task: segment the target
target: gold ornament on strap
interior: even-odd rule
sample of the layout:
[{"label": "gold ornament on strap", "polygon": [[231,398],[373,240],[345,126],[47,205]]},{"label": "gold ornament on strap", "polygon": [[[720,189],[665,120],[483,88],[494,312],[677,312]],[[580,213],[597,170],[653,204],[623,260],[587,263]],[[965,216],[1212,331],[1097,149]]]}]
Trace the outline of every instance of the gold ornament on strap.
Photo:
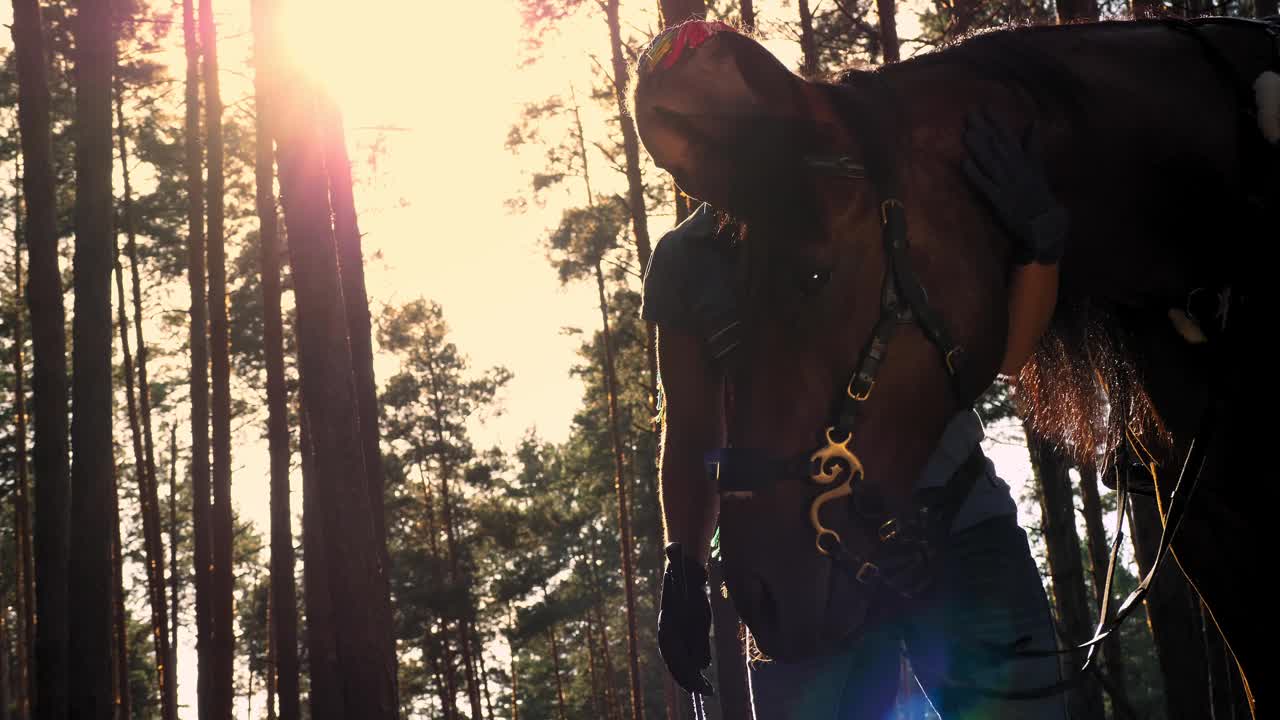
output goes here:
[{"label": "gold ornament on strap", "polygon": [[826,446],[814,452],[809,460],[816,465],[810,479],[820,485],[835,485],[831,489],[822,493],[812,501],[809,514],[811,523],[816,533],[816,545],[819,553],[830,556],[830,551],[823,545],[823,537],[830,537],[837,546],[841,541],[839,534],[823,525],[820,516],[822,506],[834,500],[852,496],[852,480],[864,474],[863,466],[849,447],[853,433],[848,433],[838,443],[833,436],[835,427],[830,427],[825,430]]}]

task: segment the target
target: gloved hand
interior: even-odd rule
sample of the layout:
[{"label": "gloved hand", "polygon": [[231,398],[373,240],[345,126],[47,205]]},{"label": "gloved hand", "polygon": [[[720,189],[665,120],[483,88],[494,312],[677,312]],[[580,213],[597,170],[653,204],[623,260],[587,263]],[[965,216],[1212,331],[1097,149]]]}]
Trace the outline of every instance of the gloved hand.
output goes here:
[{"label": "gloved hand", "polygon": [[1043,166],[1035,125],[1031,126],[1023,143],[1019,144],[1004,128],[986,112],[969,112],[963,140],[970,154],[962,166],[966,175],[991,204],[997,216],[1015,239],[1013,258],[1015,264],[1024,265],[1032,262],[1051,265],[1058,262],[1063,254],[1069,219],[1067,212],[1055,199],[1049,187]]},{"label": "gloved hand", "polygon": [[711,608],[706,592],[708,575],[699,562],[686,554],[680,543],[671,543],[666,548],[667,563],[664,571],[657,636],[660,654],[675,681],[688,692],[714,695],[712,685],[699,671],[710,666],[711,654],[709,634],[711,625]]}]

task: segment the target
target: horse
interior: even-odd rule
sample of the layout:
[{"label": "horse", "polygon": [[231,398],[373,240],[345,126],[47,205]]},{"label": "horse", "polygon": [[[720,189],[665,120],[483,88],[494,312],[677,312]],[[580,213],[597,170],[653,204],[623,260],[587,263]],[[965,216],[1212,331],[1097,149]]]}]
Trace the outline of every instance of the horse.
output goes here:
[{"label": "horse", "polygon": [[848,639],[905,591],[877,558],[919,508],[912,487],[949,417],[991,386],[1007,343],[1011,240],[963,176],[965,116],[979,107],[1018,133],[1035,126],[1052,187],[1072,219],[1051,319],[1014,384],[1031,427],[1083,463],[1103,449],[1117,473],[1133,452],[1151,472],[1166,515],[1176,483],[1198,488],[1173,540],[1173,555],[1210,610],[1240,667],[1254,712],[1269,706],[1267,686],[1258,680],[1276,623],[1249,582],[1275,541],[1265,531],[1275,493],[1251,461],[1266,426],[1245,416],[1265,403],[1266,377],[1245,339],[1264,326],[1272,301],[1262,290],[1262,257],[1253,258],[1279,204],[1280,38],[1273,23],[1212,18],[1104,22],[1005,29],[974,35],[947,48],[874,70],[852,70],[830,82],[799,78],[750,36],[718,23],[686,24],[658,36],[639,57],[631,101],[637,133],[657,166],[670,172],[682,191],[719,209],[742,254],[739,286],[748,328],[728,383],[727,441],[777,477],[735,483],[721,466],[720,544],[727,589],[761,651],[782,660],[811,656]]}]

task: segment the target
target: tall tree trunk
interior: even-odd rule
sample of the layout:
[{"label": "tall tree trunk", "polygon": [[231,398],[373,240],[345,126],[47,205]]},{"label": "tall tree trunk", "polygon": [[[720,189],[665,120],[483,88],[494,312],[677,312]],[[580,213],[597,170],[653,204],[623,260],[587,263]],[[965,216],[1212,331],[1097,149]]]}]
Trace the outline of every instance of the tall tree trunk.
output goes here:
[{"label": "tall tree trunk", "polygon": [[644,716],[639,669],[633,562],[633,546],[628,503],[626,478],[623,465],[623,451],[619,426],[617,402],[617,386],[604,280],[601,264],[598,260],[595,265],[605,356],[605,376],[608,399],[608,413],[615,473],[615,486],[617,498],[624,593],[626,606],[629,673],[631,696],[631,720],[641,720]]},{"label": "tall tree trunk", "polygon": [[268,720],[277,720],[276,706],[277,668],[277,656],[274,638],[275,621],[272,595],[269,591],[268,597],[267,616],[267,653],[265,686],[267,691],[267,712]]},{"label": "tall tree trunk", "polygon": [[900,62],[900,49],[896,23],[896,0],[877,0],[877,8],[883,57],[885,64]]},{"label": "tall tree trunk", "polygon": [[[463,576],[460,564],[461,558],[453,512],[453,496],[450,490],[449,481],[455,471],[446,454],[440,460],[441,505],[448,555],[448,581],[450,586],[465,594],[468,614],[474,613],[470,579]],[[472,713],[472,720],[480,720],[482,716],[479,691],[467,626],[468,617],[454,618],[456,625],[459,651],[461,655],[467,684],[467,694]],[[446,410],[433,375],[431,382],[432,389],[430,403],[437,417],[443,417]],[[439,423],[433,425],[435,447],[447,448],[449,444]],[[453,666],[447,655],[449,628],[448,618],[442,618],[442,629],[449,669]],[[429,492],[426,496],[428,517],[433,520]],[[433,543],[433,552],[438,549]],[[433,363],[431,372],[435,372]]]},{"label": "tall tree trunk", "polygon": [[484,645],[476,628],[473,620],[471,623],[471,630],[473,646],[477,648],[476,657],[480,679],[480,683],[483,694],[486,712],[486,717],[490,720],[494,720],[493,708],[490,695],[488,678],[484,662]]},{"label": "tall tree trunk", "polygon": [[120,525],[118,480],[113,472],[111,504],[112,528],[111,558],[114,580],[112,588],[113,642],[113,685],[115,700],[115,717],[119,720],[130,720],[132,716],[132,704],[128,679],[129,669],[129,651],[128,616],[125,606],[125,593],[123,577],[123,557],[124,551],[121,539]]},{"label": "tall tree trunk", "polygon": [[588,673],[591,701],[591,709],[594,717],[603,719],[608,717],[603,698],[602,685],[597,663],[597,653],[592,616],[588,611],[584,623],[584,629],[587,641],[588,661]]},{"label": "tall tree trunk", "polygon": [[209,350],[211,363],[212,459],[212,500],[210,529],[212,544],[212,566],[210,584],[213,638],[210,719],[230,720],[234,702],[234,639],[232,547],[230,401],[230,381],[224,224],[224,184],[222,125],[222,105],[219,86],[216,29],[212,0],[199,0],[199,24],[205,108],[207,179],[206,185],[209,336]]},{"label": "tall tree trunk", "polygon": [[749,32],[754,32],[756,28],[756,21],[753,0],[741,0],[740,5],[742,28]]},{"label": "tall tree trunk", "polygon": [[807,79],[812,79],[816,77],[818,70],[818,53],[814,34],[812,16],[809,5],[808,0],[797,0],[800,19],[800,42],[802,54],[801,74]]},{"label": "tall tree trunk", "polygon": [[[362,242],[354,203],[352,174],[340,112],[328,99],[322,99],[324,106],[322,111],[326,170],[329,176],[329,194],[333,212],[335,240],[354,372],[359,415],[360,435],[366,473],[369,480],[368,492],[378,546],[385,550],[384,473],[380,452],[379,411],[373,367],[370,314],[364,276]],[[390,563],[384,551],[382,559],[384,566]]]},{"label": "tall tree trunk", "polygon": [[[1064,456],[1046,441],[1036,435],[1027,427],[1027,441],[1033,467],[1041,489],[1042,526],[1052,579],[1053,596],[1057,607],[1059,620],[1067,642],[1074,644],[1082,642],[1092,635],[1093,621],[1085,588],[1079,538],[1075,526],[1075,511],[1067,465]],[[1088,679],[1067,693],[1069,715],[1084,718],[1103,718],[1104,712],[1101,690],[1092,678]],[[1075,657],[1067,654],[1068,662]]]},{"label": "tall tree trunk", "polygon": [[[455,672],[456,665],[448,641],[448,626],[445,618],[437,618],[426,621],[425,640],[427,648],[436,662],[436,671],[441,680],[439,687],[441,694],[442,712],[445,720],[455,720],[457,713],[456,703],[457,683]],[[436,524],[434,499],[429,480],[424,469],[423,464],[420,460],[417,466],[423,493],[423,516],[421,524],[430,546],[430,555],[434,562],[441,558],[438,539],[439,531]],[[439,631],[434,627],[437,621],[441,622]],[[438,443],[441,434],[437,431],[436,436]]]},{"label": "tall tree trunk", "polygon": [[[313,118],[320,109],[314,94],[299,78],[281,79],[281,85],[295,88],[289,103],[295,125],[277,136],[277,158],[296,301],[300,374],[314,453],[317,497],[316,508],[321,513],[329,592],[334,615],[333,634],[340,666],[341,715],[375,720],[397,717],[396,667],[390,602],[382,560],[385,550],[377,542],[360,437],[353,371],[322,155],[323,140]],[[315,554],[306,552],[304,562],[311,563]]]},{"label": "tall tree trunk", "polygon": [[[165,564],[153,450],[145,439],[141,419],[149,414],[149,399],[140,409],[137,396],[145,398],[149,395],[145,385],[145,345],[139,345],[139,394],[135,396],[133,359],[130,350],[129,325],[127,321],[123,269],[119,248],[115,247],[115,272],[118,303],[117,314],[122,350],[128,416],[135,460],[135,468],[143,526],[148,598],[151,612],[151,626],[156,659],[158,687],[163,720],[176,720],[176,697],[173,693],[175,679],[169,662],[170,652],[165,586]],[[122,207],[124,224],[133,267],[135,330],[140,342],[142,337],[140,286],[135,234],[132,219],[132,199],[121,89],[118,83],[115,89],[115,108],[123,187]]]},{"label": "tall tree trunk", "polygon": [[1279,12],[1277,0],[1255,0],[1255,17],[1261,18],[1275,15]]},{"label": "tall tree trunk", "polygon": [[443,713],[446,720],[456,720],[459,716],[457,705],[458,684],[457,671],[457,663],[449,642],[448,622],[441,618],[434,622],[439,622],[438,630],[433,622],[429,633],[434,637],[439,659],[442,666],[445,692]]},{"label": "tall tree trunk", "polygon": [[12,325],[14,338],[13,360],[14,366],[15,470],[14,510],[15,554],[15,602],[17,671],[14,716],[19,720],[30,720],[32,685],[31,658],[34,642],[35,622],[34,617],[35,607],[29,478],[27,459],[27,439],[24,346],[25,339],[24,312],[21,301],[23,291],[21,210],[19,199],[15,194],[14,216],[15,220],[15,299]]},{"label": "tall tree trunk", "polygon": [[446,720],[450,720],[451,716],[449,710],[449,697],[441,665],[441,653],[438,641],[434,634],[433,623],[428,622],[424,631],[423,646],[423,653],[435,683],[437,693],[441,706],[441,716]]},{"label": "tall tree trunk", "polygon": [[622,714],[614,682],[615,675],[610,652],[607,621],[604,614],[603,604],[598,595],[595,610],[597,622],[599,628],[602,659],[604,667],[606,711],[606,717],[612,720],[621,720]]},{"label": "tall tree trunk", "polygon": [[[1209,675],[1199,614],[1199,602],[1190,586],[1175,566],[1164,567],[1152,583],[1144,603],[1164,682],[1165,716],[1168,720],[1186,720],[1209,717],[1211,713],[1211,700],[1205,678]],[[1144,576],[1149,572],[1162,530],[1159,514],[1154,500],[1144,497],[1134,497],[1129,508],[1135,557],[1140,573]]]},{"label": "tall tree trunk", "polygon": [[559,652],[554,623],[548,630],[548,636],[557,696],[557,707],[559,720],[568,720],[567,710],[565,701],[563,684],[560,665]]},{"label": "tall tree trunk", "polygon": [[212,627],[211,568],[212,562],[210,515],[209,379],[205,263],[203,155],[200,130],[199,49],[193,0],[183,0],[184,41],[186,60],[185,109],[185,167],[187,174],[188,229],[188,278],[190,290],[191,418],[192,454],[191,458],[194,574],[198,677],[198,720],[210,720],[214,687],[213,683],[214,665]]},{"label": "tall tree trunk", "polygon": [[[517,650],[513,644],[510,648],[511,699],[511,720],[519,720],[519,687],[517,665]],[[514,633],[514,620],[511,627]]]},{"label": "tall tree trunk", "polygon": [[711,602],[713,613],[715,647],[717,663],[718,697],[724,720],[750,720],[752,716],[750,694],[747,677],[747,666],[740,631],[740,620],[732,603],[722,590],[723,580],[723,570],[720,562],[716,560],[710,563]]},{"label": "tall tree trunk", "polygon": [[[628,192],[627,199],[637,251],[637,260],[642,271],[648,267],[651,251],[644,188],[639,159],[639,143],[633,124],[627,120],[627,80],[629,76],[628,64],[624,58],[619,16],[619,0],[607,0],[605,7],[607,23],[609,27],[614,89],[617,113],[622,131]],[[648,373],[649,406],[652,413],[656,407],[657,397],[657,381],[656,338],[653,323],[646,323],[646,357]]]},{"label": "tall tree trunk", "polygon": [[274,140],[277,123],[274,101],[276,97],[276,6],[273,0],[254,0],[251,7],[254,37],[256,154],[255,159],[256,202],[261,242],[261,284],[263,296],[263,335],[268,397],[268,437],[270,457],[271,571],[271,594],[272,620],[270,631],[281,720],[300,720],[300,702],[297,609],[289,480],[290,466],[290,444],[283,339],[280,261],[282,253],[274,188]]},{"label": "tall tree trunk", "polygon": [[33,366],[35,506],[34,549],[36,602],[34,695],[37,719],[60,720],[67,718],[70,671],[68,636],[71,487],[67,413],[68,405],[65,318],[59,257],[51,139],[50,98],[48,82],[48,57],[38,0],[13,0],[12,35],[15,49],[18,84],[18,113],[23,159],[23,194],[26,210],[25,226],[30,263],[27,299],[32,325]]},{"label": "tall tree trunk", "polygon": [[[1096,469],[1082,466],[1079,470],[1081,478],[1080,489],[1086,526],[1091,572],[1096,604],[1100,608],[1105,598],[1106,578],[1110,560],[1109,546],[1103,522],[1101,501],[1098,486]],[[1114,633],[1102,644],[1107,680],[1105,687],[1111,697],[1113,704],[1119,711],[1115,715],[1130,718],[1136,716],[1128,697],[1119,633]]]},{"label": "tall tree trunk", "polygon": [[[171,633],[169,665],[172,669],[176,680],[179,618],[179,575],[177,563],[178,528],[177,455],[177,427],[176,424],[170,426],[169,522],[170,576],[170,609]],[[178,694],[176,681],[174,687],[174,695]]]},{"label": "tall tree trunk", "polygon": [[315,720],[343,720],[340,670],[334,632],[334,612],[328,586],[329,569],[326,556],[323,519],[319,504],[321,500],[319,491],[314,447],[305,406],[305,398],[300,398],[299,407],[301,469],[303,481],[303,514],[304,582],[307,644],[311,686],[309,698],[311,717]]},{"label": "tall tree trunk", "polygon": [[11,720],[11,707],[13,703],[13,694],[11,683],[10,665],[11,661],[10,653],[11,647],[9,637],[8,610],[6,603],[0,602],[0,717],[4,720]]},{"label": "tall tree trunk", "polygon": [[112,404],[111,281],[113,222],[112,170],[112,71],[114,64],[114,35],[111,2],[80,2],[74,25],[76,175],[73,348],[71,440],[73,453],[71,522],[76,531],[72,534],[69,581],[70,597],[76,599],[76,609],[70,613],[69,631],[77,646],[71,664],[72,683],[67,697],[71,716],[81,720],[108,720],[111,716],[111,603],[100,600],[111,597],[111,494],[113,490]]}]

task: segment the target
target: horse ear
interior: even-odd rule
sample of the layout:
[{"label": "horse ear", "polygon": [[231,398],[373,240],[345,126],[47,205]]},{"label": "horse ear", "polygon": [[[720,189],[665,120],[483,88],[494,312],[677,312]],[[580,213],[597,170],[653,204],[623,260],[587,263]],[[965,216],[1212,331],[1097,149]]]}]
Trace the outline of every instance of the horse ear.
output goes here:
[{"label": "horse ear", "polygon": [[683,192],[729,211],[743,203],[754,167],[762,166],[760,154],[789,152],[812,122],[807,116],[806,84],[757,42],[720,23],[692,22],[671,29],[654,39],[639,60],[634,100],[634,115],[639,136],[658,167],[670,172]]}]

